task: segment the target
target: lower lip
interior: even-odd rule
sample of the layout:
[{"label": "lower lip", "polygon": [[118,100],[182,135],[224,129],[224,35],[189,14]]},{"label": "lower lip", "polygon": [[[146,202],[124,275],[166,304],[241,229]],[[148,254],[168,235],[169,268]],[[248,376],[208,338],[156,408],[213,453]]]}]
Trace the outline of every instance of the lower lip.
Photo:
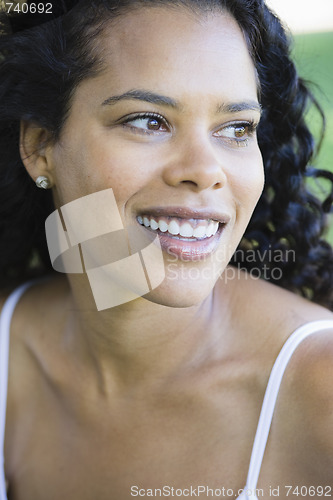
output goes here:
[{"label": "lower lip", "polygon": [[225,224],[219,224],[219,228],[215,235],[204,239],[188,241],[175,238],[159,231],[155,231],[140,224],[144,229],[154,236],[158,235],[162,250],[172,257],[175,256],[184,261],[198,261],[203,260],[209,256],[217,250]]}]

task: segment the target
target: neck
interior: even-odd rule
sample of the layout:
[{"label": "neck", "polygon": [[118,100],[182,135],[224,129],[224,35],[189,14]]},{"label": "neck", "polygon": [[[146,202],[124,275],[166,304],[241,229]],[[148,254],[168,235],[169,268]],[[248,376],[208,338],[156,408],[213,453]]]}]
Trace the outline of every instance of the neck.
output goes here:
[{"label": "neck", "polygon": [[104,388],[115,383],[130,386],[141,383],[148,385],[155,380],[165,379],[186,368],[198,366],[220,355],[225,347],[225,340],[230,331],[230,323],[231,285],[219,285],[201,303],[188,307],[180,308],[170,307],[152,302],[142,297],[128,303],[99,312],[92,305],[82,284],[74,280],[71,284],[71,300],[74,305],[69,315],[66,329],[67,345],[77,357],[78,355],[97,370],[99,382]]}]

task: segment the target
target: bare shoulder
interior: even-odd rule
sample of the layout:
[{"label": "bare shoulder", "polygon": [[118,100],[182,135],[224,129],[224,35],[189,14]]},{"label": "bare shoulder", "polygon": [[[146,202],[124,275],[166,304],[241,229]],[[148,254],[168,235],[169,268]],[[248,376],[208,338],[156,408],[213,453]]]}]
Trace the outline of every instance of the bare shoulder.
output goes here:
[{"label": "bare shoulder", "polygon": [[238,303],[242,303],[243,316],[247,318],[252,314],[256,319],[257,324],[263,323],[267,324],[270,319],[276,324],[285,326],[289,331],[290,335],[294,329],[308,322],[320,320],[333,320],[333,312],[321,305],[311,301],[299,295],[270,282],[260,279],[254,278],[244,273],[240,273],[237,277],[235,289],[238,296]]},{"label": "bare shoulder", "polygon": [[[44,355],[52,351],[51,346],[55,338],[54,332],[57,332],[57,328],[60,324],[62,320],[61,314],[66,286],[61,279],[46,278],[32,283],[25,289],[16,302],[10,326],[10,370],[12,389],[16,380],[17,390],[21,392],[20,388],[24,386],[21,382],[29,379],[30,375],[40,376],[43,371],[43,366],[47,366],[47,361]],[[24,398],[24,393],[19,395]]]},{"label": "bare shoulder", "polygon": [[255,284],[257,299],[265,322],[272,325],[273,335],[280,346],[279,350],[296,329],[307,323],[328,320],[328,323],[318,323],[314,331],[300,343],[294,352],[287,366],[282,382],[277,403],[276,412],[277,421],[281,422],[280,439],[288,443],[293,443],[293,449],[294,459],[303,464],[303,469],[309,471],[323,483],[332,480],[333,460],[333,313],[320,305],[311,302],[293,293],[266,282],[261,281]]},{"label": "bare shoulder", "polygon": [[[260,322],[271,326],[277,343],[282,347],[286,340],[300,327],[308,323],[314,322],[314,331],[299,344],[288,365],[288,373],[293,385],[292,389],[294,394],[298,394],[298,401],[303,401],[304,405],[308,405],[309,411],[313,411],[313,419],[323,417],[325,413],[333,415],[333,312],[318,304],[309,301],[291,292],[267,282],[260,280],[254,284],[256,298],[252,304],[262,316]],[[322,414],[317,410],[322,407]],[[333,443],[333,431],[332,434],[332,445]]]},{"label": "bare shoulder", "polygon": [[281,443],[282,455],[290,457],[290,461],[299,463],[299,468],[310,473],[321,484],[325,484],[332,479],[333,461],[333,313],[321,306],[271,284],[260,281],[254,284],[256,309],[262,314],[262,319],[272,330],[274,357],[294,331],[307,323],[328,320],[328,323],[318,323],[317,328],[298,345],[289,362],[283,377],[274,414],[275,422],[274,430],[277,442]]},{"label": "bare shoulder", "polygon": [[[49,324],[48,331],[51,331],[50,324],[57,324],[55,317],[51,318],[47,309],[47,303],[52,309],[52,299],[56,297],[55,289],[58,285],[46,282],[34,283],[21,295],[16,303],[10,325],[10,343],[8,377],[7,413],[5,442],[6,474],[10,483],[19,456],[23,456],[22,446],[27,441],[26,437],[29,431],[28,424],[30,420],[36,419],[35,411],[37,398],[43,383],[43,368],[44,364],[43,353],[45,342],[45,324]],[[6,301],[6,297],[2,297],[1,305]]]},{"label": "bare shoulder", "polygon": [[333,460],[333,325],[329,328],[319,329],[314,333],[301,342],[294,353],[288,365],[283,379],[277,404],[277,417],[282,424],[281,429],[281,438],[293,443],[295,459],[307,470],[323,484],[328,484],[326,480],[332,480]]}]

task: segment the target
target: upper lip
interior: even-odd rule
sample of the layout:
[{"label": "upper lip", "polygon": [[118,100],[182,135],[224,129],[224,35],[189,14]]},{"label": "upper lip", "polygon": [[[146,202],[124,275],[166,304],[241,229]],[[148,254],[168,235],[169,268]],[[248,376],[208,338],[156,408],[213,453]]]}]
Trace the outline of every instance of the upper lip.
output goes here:
[{"label": "upper lip", "polygon": [[228,214],[222,213],[215,210],[205,209],[199,209],[177,206],[172,206],[168,207],[153,207],[142,210],[137,215],[143,216],[145,215],[155,217],[153,216],[160,217],[162,216],[167,217],[172,217],[188,219],[211,219],[219,222],[220,223],[225,224],[229,222],[231,218]]}]

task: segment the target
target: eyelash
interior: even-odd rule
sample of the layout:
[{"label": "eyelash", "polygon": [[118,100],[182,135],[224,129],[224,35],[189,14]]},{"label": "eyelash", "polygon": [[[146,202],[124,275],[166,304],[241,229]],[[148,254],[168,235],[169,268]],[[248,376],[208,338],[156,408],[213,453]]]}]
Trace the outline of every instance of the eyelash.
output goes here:
[{"label": "eyelash", "polygon": [[[124,120],[120,123],[126,128],[129,129],[134,133],[142,135],[152,135],[158,133],[162,133],[157,130],[148,130],[141,128],[135,127],[130,125],[130,123],[136,120],[153,119],[155,118],[158,121],[163,125],[170,129],[171,127],[167,121],[161,114],[155,113],[149,112],[151,113],[141,113],[129,116]],[[248,130],[246,138],[235,138],[221,137],[226,141],[230,143],[239,147],[243,147],[248,146],[249,141],[254,134],[257,128],[258,124],[252,120],[250,121],[240,122],[236,122],[230,123],[223,127],[217,130],[215,133],[228,129],[235,128],[244,128]]]},{"label": "eyelash", "polygon": [[254,135],[256,131],[258,124],[251,120],[252,121],[236,122],[230,123],[223,127],[216,132],[222,131],[226,131],[225,130],[234,128],[235,129],[243,129],[241,128],[248,129],[246,133],[247,137],[243,138],[235,138],[221,137],[226,141],[230,142],[232,145],[236,145],[238,147],[244,147],[248,146],[250,140]]},{"label": "eyelash", "polygon": [[130,128],[134,133],[150,135],[158,133],[159,132],[155,130],[151,130],[139,129],[141,128],[131,126],[130,123],[136,120],[143,119],[141,120],[148,119],[154,119],[154,118],[159,121],[165,126],[168,128],[171,128],[169,124],[165,118],[161,115],[155,113],[149,112],[151,113],[140,113],[135,115],[131,115],[121,122],[122,125],[127,128]]}]

